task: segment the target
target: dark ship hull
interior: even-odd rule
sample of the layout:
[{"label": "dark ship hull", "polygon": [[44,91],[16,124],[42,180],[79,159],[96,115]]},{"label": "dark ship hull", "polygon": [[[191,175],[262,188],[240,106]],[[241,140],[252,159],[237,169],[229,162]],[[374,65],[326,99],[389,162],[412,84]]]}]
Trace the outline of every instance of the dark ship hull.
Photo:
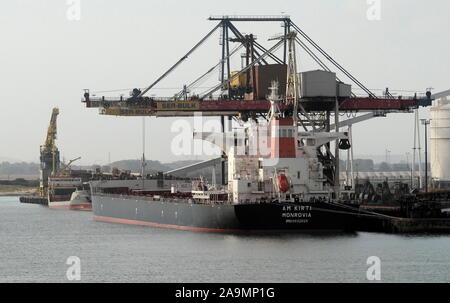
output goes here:
[{"label": "dark ship hull", "polygon": [[33,196],[21,196],[19,199],[21,203],[30,204],[48,205],[48,199],[47,197]]},{"label": "dark ship hull", "polygon": [[125,196],[105,194],[92,194],[92,200],[94,219],[100,221],[188,230],[215,232],[270,231],[335,231],[352,230],[357,216],[357,210],[352,210],[342,205],[322,202],[306,203],[278,203],[244,204],[234,205],[226,203],[216,204],[209,204],[191,203],[187,200],[168,198],[162,200],[152,199],[140,196]]}]

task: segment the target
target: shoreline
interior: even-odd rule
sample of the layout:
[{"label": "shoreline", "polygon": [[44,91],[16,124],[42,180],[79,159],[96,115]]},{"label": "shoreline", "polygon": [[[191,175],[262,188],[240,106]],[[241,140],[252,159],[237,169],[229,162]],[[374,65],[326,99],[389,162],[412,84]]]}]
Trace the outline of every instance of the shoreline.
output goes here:
[{"label": "shoreline", "polygon": [[33,190],[29,190],[17,191],[0,192],[0,197],[12,197],[27,196],[31,196],[37,193],[36,192],[33,188]]}]

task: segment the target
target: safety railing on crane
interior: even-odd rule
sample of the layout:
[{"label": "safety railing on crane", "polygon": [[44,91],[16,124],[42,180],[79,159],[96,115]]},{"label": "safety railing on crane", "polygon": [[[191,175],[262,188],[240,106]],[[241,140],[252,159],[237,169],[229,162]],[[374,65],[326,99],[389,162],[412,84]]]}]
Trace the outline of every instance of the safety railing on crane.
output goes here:
[{"label": "safety railing on crane", "polygon": [[281,19],[286,20],[290,19],[290,15],[211,15],[208,20],[219,20],[230,19],[237,20],[241,19],[246,20],[268,20],[272,19],[275,21]]}]

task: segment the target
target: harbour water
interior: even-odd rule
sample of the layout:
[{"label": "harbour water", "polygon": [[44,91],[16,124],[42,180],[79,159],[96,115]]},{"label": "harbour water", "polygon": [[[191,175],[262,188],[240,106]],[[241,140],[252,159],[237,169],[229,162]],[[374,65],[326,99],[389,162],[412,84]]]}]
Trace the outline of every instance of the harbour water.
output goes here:
[{"label": "harbour water", "polygon": [[371,256],[377,256],[381,261],[381,282],[450,282],[450,235],[394,235],[374,233],[300,234],[241,235],[194,232],[96,222],[92,218],[92,212],[56,210],[51,210],[43,206],[20,204],[17,197],[0,197],[0,282],[70,282],[65,275],[70,265],[65,264],[69,256],[79,257],[81,269],[81,282],[369,282],[366,276],[368,268],[367,259]]}]

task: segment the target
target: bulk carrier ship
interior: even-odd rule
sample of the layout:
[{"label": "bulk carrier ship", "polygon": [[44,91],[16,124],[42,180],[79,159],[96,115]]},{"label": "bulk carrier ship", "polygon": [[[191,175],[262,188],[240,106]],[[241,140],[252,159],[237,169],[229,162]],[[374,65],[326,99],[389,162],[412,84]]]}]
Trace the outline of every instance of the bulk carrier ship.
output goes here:
[{"label": "bulk carrier ship", "polygon": [[[194,138],[212,142],[222,149],[223,157],[201,165],[221,162],[222,186],[207,185],[204,181],[191,184],[189,180],[154,178],[141,180],[141,185],[131,185],[121,181],[91,181],[92,200],[95,219],[101,221],[209,231],[290,230],[337,230],[348,229],[396,232],[449,231],[450,227],[449,215],[442,210],[450,198],[450,190],[429,191],[425,172],[425,187],[412,185],[415,191],[411,193],[403,186],[394,199],[382,200],[381,205],[395,205],[394,209],[366,208],[363,202],[370,199],[370,192],[358,191],[358,176],[353,169],[352,128],[354,124],[392,113],[416,113],[415,126],[419,125],[419,108],[431,106],[435,98],[448,96],[448,92],[418,94],[394,97],[387,88],[382,96],[377,96],[334,59],[287,16],[211,16],[208,20],[220,22],[161,76],[143,90],[133,88],[129,98],[90,95],[90,89],[85,89],[82,101],[89,108],[98,108],[101,115],[120,116],[192,117],[200,113],[204,116],[221,117],[222,133],[195,133]],[[144,96],[171,73],[214,33],[220,30],[222,56],[218,63],[173,96]],[[284,34],[271,37],[268,41],[276,41],[269,49],[259,45],[254,34],[242,34],[234,22],[283,22]],[[319,70],[297,72],[297,60],[296,45],[300,47],[320,66]],[[322,56],[347,78],[357,85],[362,94],[356,95],[352,90],[352,85],[345,83],[321,60]],[[198,94],[194,90],[218,69],[219,83]],[[225,135],[225,117],[236,119],[244,131]],[[242,46],[245,52],[241,54],[241,70],[232,72],[230,59]],[[347,150],[346,175],[344,179],[340,179],[340,149]],[[446,176],[438,172],[439,184],[446,185]],[[277,85],[271,83],[272,79],[279,81],[279,95]],[[230,49],[230,42],[238,43],[234,49]],[[228,184],[226,177],[226,160],[228,172]],[[349,133],[340,132],[345,127]]]},{"label": "bulk carrier ship", "polygon": [[[268,123],[263,125],[252,122],[246,122],[243,133],[194,133],[194,138],[208,141],[220,147],[228,158],[228,188],[208,185],[204,182],[194,182],[191,189],[186,189],[186,181],[161,180],[142,180],[142,182],[157,182],[148,189],[143,186],[131,187],[121,180],[113,181],[95,181],[90,183],[94,220],[101,221],[171,228],[184,230],[233,232],[242,231],[298,231],[327,230],[331,231],[352,229],[358,210],[337,202],[333,202],[333,188],[325,181],[324,168],[317,155],[318,148],[332,141],[341,140],[348,142],[347,133],[313,132],[299,132],[295,119],[283,116],[279,109],[278,83],[273,81],[269,98],[271,105]],[[184,188],[180,188],[179,184],[184,184]]]}]

